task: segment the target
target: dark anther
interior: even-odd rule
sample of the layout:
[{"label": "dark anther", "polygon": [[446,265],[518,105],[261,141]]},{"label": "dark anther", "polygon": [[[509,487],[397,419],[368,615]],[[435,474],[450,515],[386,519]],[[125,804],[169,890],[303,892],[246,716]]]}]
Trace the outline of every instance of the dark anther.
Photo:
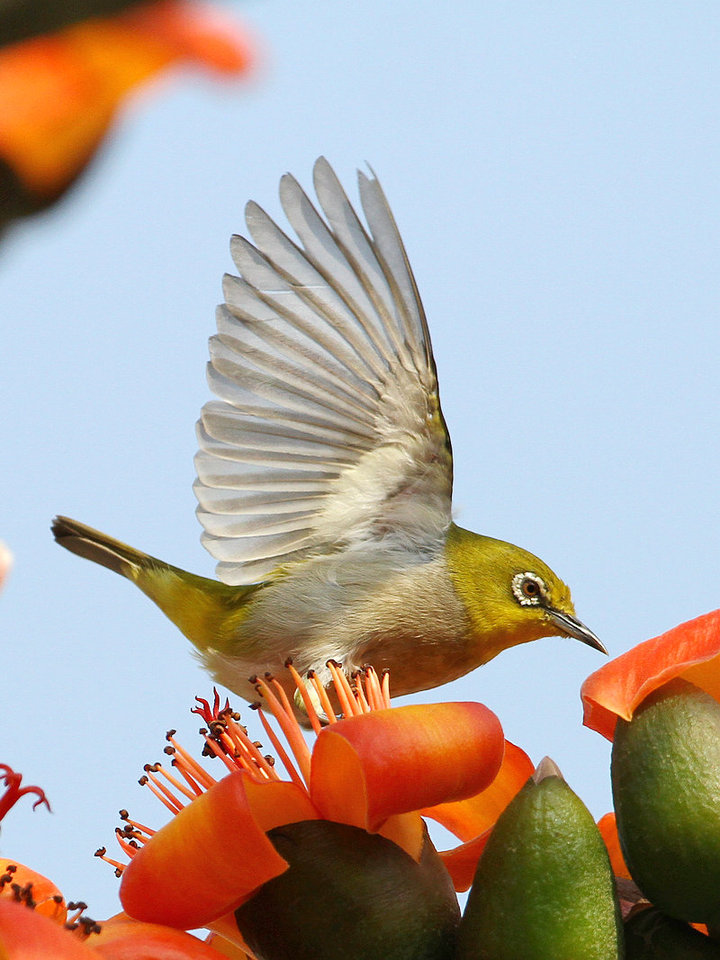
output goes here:
[{"label": "dark anther", "polygon": [[99,857],[103,857],[105,856],[107,851],[106,847],[102,847],[100,848],[99,848],[95,851],[94,856]]},{"label": "dark anther", "polygon": [[164,748],[164,753],[169,756],[173,756],[177,750],[172,746],[169,745]]},{"label": "dark anther", "polygon": [[306,675],[308,679],[312,680],[316,675],[316,671],[313,669],[309,669],[311,670],[308,670]]},{"label": "dark anther", "polygon": [[262,705],[261,702],[257,702],[250,703],[249,706],[250,709],[255,711],[261,709]]},{"label": "dark anther", "polygon": [[146,776],[141,776],[143,777],[139,778],[138,783],[142,786],[147,784],[149,778]]},{"label": "dark anther", "polygon": [[254,685],[258,682],[258,678],[257,674],[253,674],[248,678],[248,682]]},{"label": "dark anther", "polygon": [[177,731],[176,729],[172,729],[166,732],[166,739],[170,739],[174,737]]},{"label": "dark anther", "polygon": [[126,820],[129,818],[129,814],[127,810],[126,809],[122,809],[119,811],[119,815],[122,820]]},{"label": "dark anther", "polygon": [[293,659],[292,657],[288,657],[285,661],[284,666],[286,667],[284,668],[289,668],[293,663]]}]

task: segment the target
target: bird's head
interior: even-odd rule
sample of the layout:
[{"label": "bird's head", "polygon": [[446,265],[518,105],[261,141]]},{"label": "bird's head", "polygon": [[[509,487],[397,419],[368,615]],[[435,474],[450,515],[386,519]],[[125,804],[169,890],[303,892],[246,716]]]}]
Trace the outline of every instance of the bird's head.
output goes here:
[{"label": "bird's head", "polygon": [[506,648],[546,636],[562,635],[577,639],[602,652],[607,652],[595,634],[576,617],[569,588],[543,561],[529,552],[510,543],[479,535],[452,525],[447,539],[446,558],[454,587],[464,605],[471,624],[473,638],[480,645],[484,663]]}]

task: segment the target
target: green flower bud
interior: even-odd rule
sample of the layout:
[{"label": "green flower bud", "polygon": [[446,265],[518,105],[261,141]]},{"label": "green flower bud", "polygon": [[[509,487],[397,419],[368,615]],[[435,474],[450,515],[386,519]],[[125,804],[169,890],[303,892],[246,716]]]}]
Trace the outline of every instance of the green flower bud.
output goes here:
[{"label": "green flower bud", "polygon": [[619,838],[629,870],[646,897],[666,913],[682,920],[717,925],[720,920],[720,705],[706,693],[684,680],[673,680],[649,696],[636,711],[630,721],[618,720],[612,755],[612,782]]},{"label": "green flower bud", "polygon": [[450,877],[427,834],[419,863],[390,840],[355,827],[330,821],[314,820],[290,824],[267,831],[277,851],[291,864],[286,872],[267,883],[234,914],[241,934],[259,960],[443,960],[454,960],[459,907]]},{"label": "green flower bud", "polygon": [[622,954],[621,923],[607,851],[591,814],[565,782],[556,766],[546,758],[499,818],[479,862],[460,929],[457,960],[617,960]]}]

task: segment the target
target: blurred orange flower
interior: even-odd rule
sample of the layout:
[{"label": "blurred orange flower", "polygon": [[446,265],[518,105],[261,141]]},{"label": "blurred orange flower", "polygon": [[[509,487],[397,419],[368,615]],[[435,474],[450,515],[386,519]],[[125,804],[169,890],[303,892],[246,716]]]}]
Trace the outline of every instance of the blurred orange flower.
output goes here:
[{"label": "blurred orange flower", "polygon": [[185,0],[155,0],[106,18],[95,18],[0,49],[0,160],[5,166],[5,180],[15,181],[11,209],[0,211],[6,217],[39,209],[56,200],[83,170],[107,134],[117,112],[133,90],[171,65],[191,62],[222,74],[236,74],[248,71],[252,60],[251,43],[236,25],[224,21],[210,8]]}]

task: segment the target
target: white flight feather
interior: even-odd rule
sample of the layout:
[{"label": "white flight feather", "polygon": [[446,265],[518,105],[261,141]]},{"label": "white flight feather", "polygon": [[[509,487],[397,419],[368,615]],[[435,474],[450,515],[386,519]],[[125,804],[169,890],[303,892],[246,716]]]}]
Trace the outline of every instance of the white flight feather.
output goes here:
[{"label": "white flight feather", "polygon": [[365,557],[386,549],[419,557],[437,555],[450,519],[451,471],[449,444],[439,409],[436,380],[427,325],[401,238],[378,181],[359,173],[360,195],[368,227],[363,225],[327,161],[322,158],[314,165],[315,185],[324,219],[292,176],[281,178],[281,202],[301,245],[296,244],[255,202],[246,207],[247,225],[255,244],[236,236],[230,246],[241,277],[226,276],[223,286],[226,302],[217,309],[218,333],[210,340],[209,384],[219,399],[205,404],[198,426],[197,482],[198,516],[204,528],[203,543],[218,561],[218,577],[230,584],[256,583],[296,560],[359,550]]}]

